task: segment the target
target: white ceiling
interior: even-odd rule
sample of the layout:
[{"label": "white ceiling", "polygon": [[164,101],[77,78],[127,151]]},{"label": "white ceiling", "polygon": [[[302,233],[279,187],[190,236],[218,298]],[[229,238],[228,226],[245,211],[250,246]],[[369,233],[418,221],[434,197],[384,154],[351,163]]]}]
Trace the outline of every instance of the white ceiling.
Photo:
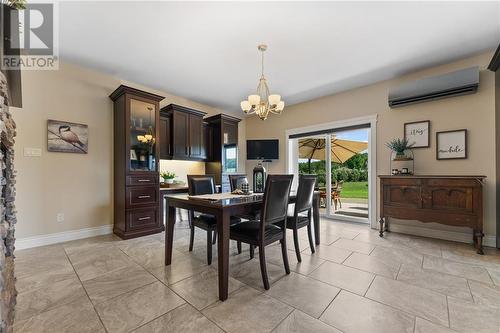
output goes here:
[{"label": "white ceiling", "polygon": [[280,93],[288,105],[387,79],[422,68],[458,59],[487,50],[494,50],[500,41],[500,2],[294,2],[201,2],[138,2],[60,2],[60,51],[61,59],[103,71],[129,81],[135,82],[221,108],[240,115],[239,102],[255,91],[260,72],[260,57],[256,45],[263,42],[269,45],[265,60],[266,74],[272,93]]}]

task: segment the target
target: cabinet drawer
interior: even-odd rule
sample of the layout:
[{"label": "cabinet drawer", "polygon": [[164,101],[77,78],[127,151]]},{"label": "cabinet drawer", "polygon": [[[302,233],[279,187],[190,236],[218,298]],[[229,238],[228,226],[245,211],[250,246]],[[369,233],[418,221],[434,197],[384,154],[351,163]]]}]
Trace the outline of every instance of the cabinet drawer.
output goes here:
[{"label": "cabinet drawer", "polygon": [[156,186],[150,186],[146,187],[127,187],[126,191],[127,199],[127,206],[132,207],[148,205],[153,205],[158,203],[158,196],[159,188]]},{"label": "cabinet drawer", "polygon": [[157,184],[159,179],[158,175],[154,174],[156,175],[141,175],[127,176],[126,183],[127,186],[143,186],[148,185]]},{"label": "cabinet drawer", "polygon": [[139,209],[131,210],[127,211],[127,226],[128,230],[132,230],[145,229],[153,227],[158,224],[158,208],[148,208],[146,209]]}]

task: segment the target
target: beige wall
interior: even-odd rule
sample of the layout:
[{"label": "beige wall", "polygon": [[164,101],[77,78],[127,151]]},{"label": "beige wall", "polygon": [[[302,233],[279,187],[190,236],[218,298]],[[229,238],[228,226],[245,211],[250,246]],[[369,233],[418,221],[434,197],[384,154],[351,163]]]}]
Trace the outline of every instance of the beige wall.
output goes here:
[{"label": "beige wall", "polygon": [[[17,124],[15,167],[17,171],[17,200],[18,220],[16,235],[17,239],[27,237],[112,224],[112,130],[112,102],[107,96],[122,83],[165,96],[161,106],[173,103],[198,109],[207,112],[209,116],[223,111],[163,92],[127,82],[111,76],[68,64],[62,63],[59,71],[24,71],[22,75],[23,93],[23,109],[12,108],[13,116]],[[85,155],[47,152],[47,118],[87,124],[89,128],[89,153]],[[42,148],[42,157],[23,157],[24,147]],[[56,222],[57,213],[65,213],[65,221],[61,223]],[[242,122],[242,133],[246,128]]]},{"label": "beige wall", "polygon": [[[285,108],[284,114],[277,116],[271,116],[264,122],[254,116],[246,118],[246,139],[269,138],[278,138],[280,142],[280,160],[270,163],[270,173],[285,173],[285,131],[289,129],[371,115],[378,114],[377,133],[377,174],[389,174],[389,152],[385,145],[390,139],[403,136],[403,124],[410,121],[431,120],[431,148],[415,150],[415,168],[417,174],[487,175],[487,179],[484,192],[485,204],[485,234],[495,235],[495,152],[493,147],[495,135],[494,120],[494,73],[484,70],[491,58],[492,52],[480,55],[445,65],[420,71],[395,79],[317,99]],[[388,91],[402,83],[429,76],[441,74],[477,65],[481,67],[480,86],[477,94],[463,96],[419,104],[391,110],[387,102]],[[468,160],[437,161],[435,157],[435,131],[461,129],[469,129]],[[255,162],[246,162],[246,170],[250,174]],[[439,228],[443,226],[433,226]]]}]

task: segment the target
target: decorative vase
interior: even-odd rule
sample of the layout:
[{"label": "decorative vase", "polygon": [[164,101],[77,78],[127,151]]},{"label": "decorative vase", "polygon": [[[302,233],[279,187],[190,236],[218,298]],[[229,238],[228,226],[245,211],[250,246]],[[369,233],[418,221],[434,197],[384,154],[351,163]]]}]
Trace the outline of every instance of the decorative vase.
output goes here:
[{"label": "decorative vase", "polygon": [[263,164],[259,163],[258,164],[253,170],[253,191],[256,193],[263,193],[265,188],[266,174],[266,169],[261,165]]},{"label": "decorative vase", "polygon": [[168,184],[173,184],[174,183],[174,179],[170,178],[171,179],[164,179],[165,183]]}]

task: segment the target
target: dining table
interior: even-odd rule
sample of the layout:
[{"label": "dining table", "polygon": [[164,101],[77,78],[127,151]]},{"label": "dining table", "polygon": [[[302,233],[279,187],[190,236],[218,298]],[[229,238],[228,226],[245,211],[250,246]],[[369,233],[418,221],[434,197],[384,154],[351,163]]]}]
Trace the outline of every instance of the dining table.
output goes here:
[{"label": "dining table", "polygon": [[[204,196],[190,196],[187,194],[170,194],[166,193],[160,201],[160,210],[161,218],[163,219],[163,213],[166,209],[165,224],[166,228],[165,237],[165,266],[172,265],[172,252],[174,236],[174,227],[177,208],[213,215],[216,219],[217,227],[218,273],[218,292],[220,301],[225,301],[228,297],[229,261],[230,221],[231,216],[242,216],[249,215],[261,209],[263,197],[263,194],[237,195],[233,195],[226,193],[219,196],[208,197]],[[320,245],[319,191],[315,191],[313,197],[313,208],[312,210],[315,241],[316,245]],[[289,198],[290,205],[296,201],[296,192],[291,192]]]}]

